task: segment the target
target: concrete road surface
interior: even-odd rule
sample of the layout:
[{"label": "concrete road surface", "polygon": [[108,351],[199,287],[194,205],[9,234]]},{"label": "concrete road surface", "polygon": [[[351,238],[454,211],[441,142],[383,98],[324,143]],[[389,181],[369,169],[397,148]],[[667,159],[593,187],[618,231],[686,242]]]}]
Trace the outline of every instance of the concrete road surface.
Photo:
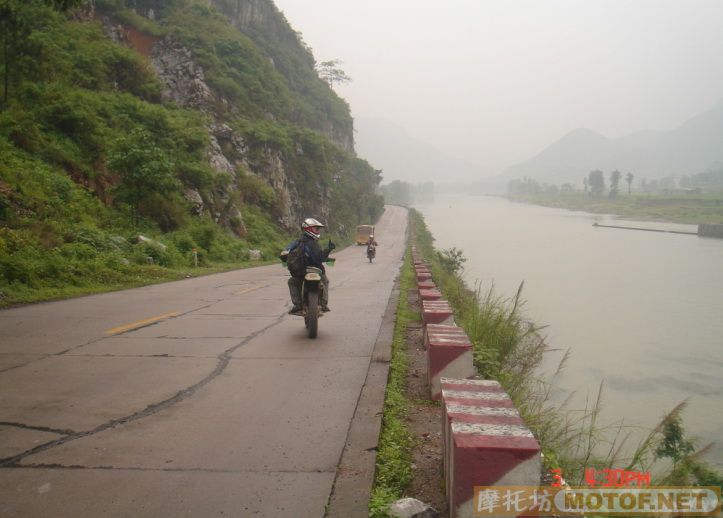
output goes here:
[{"label": "concrete road surface", "polygon": [[407,210],[388,206],[377,227],[378,252],[373,265],[366,260],[364,247],[351,247],[336,253],[336,266],[329,268],[331,312],[320,319],[318,339],[307,338],[302,318],[289,316],[288,274],[281,265],[253,268],[130,290],[0,311],[0,517],[192,517],[219,516],[309,517],[366,515],[364,496],[372,465],[387,366],[377,343],[381,328],[388,348],[390,320],[387,308],[404,252]]}]

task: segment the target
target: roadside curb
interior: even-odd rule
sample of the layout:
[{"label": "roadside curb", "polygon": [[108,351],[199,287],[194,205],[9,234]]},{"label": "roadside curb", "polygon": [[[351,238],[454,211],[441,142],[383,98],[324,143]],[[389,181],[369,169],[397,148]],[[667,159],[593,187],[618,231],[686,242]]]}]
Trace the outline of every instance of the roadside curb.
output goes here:
[{"label": "roadside curb", "polygon": [[391,357],[391,349],[396,321],[397,307],[400,295],[400,280],[397,276],[388,302],[371,356],[369,368],[349,429],[345,446],[338,465],[334,483],[325,515],[328,518],[345,518],[368,517],[368,506],[374,478],[376,462],[376,454],[382,422],[384,403]]}]

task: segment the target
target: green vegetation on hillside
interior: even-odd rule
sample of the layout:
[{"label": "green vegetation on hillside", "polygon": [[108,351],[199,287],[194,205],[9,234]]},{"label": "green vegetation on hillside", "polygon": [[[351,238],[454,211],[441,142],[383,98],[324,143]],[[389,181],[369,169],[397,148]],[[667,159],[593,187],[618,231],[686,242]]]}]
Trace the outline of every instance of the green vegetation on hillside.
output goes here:
[{"label": "green vegetation on hillside", "polygon": [[[220,141],[223,152],[243,164],[232,174],[215,172],[208,162],[210,114],[162,100],[162,85],[147,57],[106,37],[99,21],[83,21],[66,13],[64,5],[83,2],[0,0],[4,50],[0,55],[0,157],[0,306],[141,284],[200,272],[193,265],[210,270],[248,263],[251,249],[258,249],[266,260],[274,258],[289,238],[295,222],[281,226],[282,215],[289,205],[316,216],[321,202],[328,206],[331,231],[344,234],[358,222],[377,218],[383,206],[375,192],[380,173],[321,133],[329,124],[352,128],[348,108],[314,73],[313,57],[281,59],[298,54],[296,35],[287,48],[282,42],[274,42],[274,65],[260,45],[262,31],[251,38],[234,29],[228,19],[201,0],[97,0],[98,13],[152,38],[171,36],[190,49],[194,61],[200,65],[219,105],[209,107],[246,141],[245,156]],[[262,174],[277,156],[300,199],[286,199]],[[137,14],[153,7],[154,20]]]},{"label": "green vegetation on hillside", "polygon": [[[277,14],[271,27],[261,27],[253,25],[245,29],[245,35],[267,56],[273,61],[273,67],[288,90],[292,102],[288,118],[293,123],[309,127],[322,132],[331,124],[337,128],[341,128],[351,136],[352,122],[348,104],[334,93],[326,82],[320,80],[315,70],[316,62],[311,50],[306,45],[298,32],[294,31],[280,12],[269,1],[269,7]],[[236,14],[238,0],[215,0],[225,13],[232,15]]]}]

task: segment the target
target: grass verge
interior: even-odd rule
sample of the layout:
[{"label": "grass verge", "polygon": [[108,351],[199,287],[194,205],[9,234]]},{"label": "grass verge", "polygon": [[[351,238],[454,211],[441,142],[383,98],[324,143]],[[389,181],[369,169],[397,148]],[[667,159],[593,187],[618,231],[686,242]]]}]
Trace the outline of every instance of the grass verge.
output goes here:
[{"label": "grass verge", "polygon": [[380,518],[387,516],[386,509],[388,505],[402,496],[403,491],[412,479],[412,450],[414,441],[405,421],[407,408],[406,382],[408,363],[406,349],[406,331],[409,323],[419,322],[419,315],[408,309],[408,290],[414,287],[414,279],[411,261],[411,251],[407,249],[400,275],[400,296],[397,308],[397,315],[392,344],[392,354],[384,406],[382,427],[377,454],[375,477],[369,505],[369,517]]},{"label": "grass verge", "polygon": [[256,261],[254,262],[230,263],[218,264],[206,267],[175,269],[158,266],[137,266],[131,271],[124,275],[118,273],[110,282],[103,282],[92,279],[84,279],[81,284],[69,284],[52,287],[45,287],[35,288],[18,283],[11,286],[6,286],[4,291],[0,288],[0,310],[28,304],[51,301],[134,288],[228,271],[272,264],[277,261]]}]

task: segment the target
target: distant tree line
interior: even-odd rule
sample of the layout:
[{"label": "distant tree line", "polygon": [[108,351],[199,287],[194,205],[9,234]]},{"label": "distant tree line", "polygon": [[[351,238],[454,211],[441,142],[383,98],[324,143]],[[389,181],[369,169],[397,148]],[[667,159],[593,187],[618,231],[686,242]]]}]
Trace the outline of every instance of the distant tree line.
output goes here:
[{"label": "distant tree line", "polygon": [[[715,163],[704,172],[691,175],[671,176],[650,180],[644,178],[640,180],[638,188],[640,192],[665,192],[670,193],[674,191],[694,193],[704,190],[718,190],[723,189],[723,163]],[[633,182],[636,177],[632,172],[623,173],[618,170],[612,171],[607,178],[602,170],[597,169],[589,172],[583,179],[583,191],[591,197],[598,198],[605,196],[613,199],[619,196],[622,180],[627,184],[627,194],[631,195]],[[528,177],[511,180],[508,184],[508,193],[513,196],[518,195],[555,194],[576,191],[575,185],[568,183],[558,185],[541,182]]]},{"label": "distant tree line", "polygon": [[[602,197],[606,191],[606,187],[604,173],[600,170],[593,170],[583,180],[584,191],[593,197]],[[616,198],[619,193],[620,181],[623,177],[622,172],[615,170],[610,173],[610,185],[608,193],[608,198]],[[633,173],[628,172],[623,178],[628,185],[628,194],[631,194],[631,188],[634,177]]]},{"label": "distant tree line", "polygon": [[719,189],[723,188],[723,163],[716,163],[703,172],[695,175],[682,175],[679,182],[680,187],[688,188],[715,189]]},{"label": "distant tree line", "polygon": [[562,192],[572,192],[575,190],[575,186],[569,183],[567,183],[560,185],[543,183],[528,177],[524,177],[523,179],[515,179],[508,182],[508,193],[513,196],[517,195],[548,194],[558,194]]}]

